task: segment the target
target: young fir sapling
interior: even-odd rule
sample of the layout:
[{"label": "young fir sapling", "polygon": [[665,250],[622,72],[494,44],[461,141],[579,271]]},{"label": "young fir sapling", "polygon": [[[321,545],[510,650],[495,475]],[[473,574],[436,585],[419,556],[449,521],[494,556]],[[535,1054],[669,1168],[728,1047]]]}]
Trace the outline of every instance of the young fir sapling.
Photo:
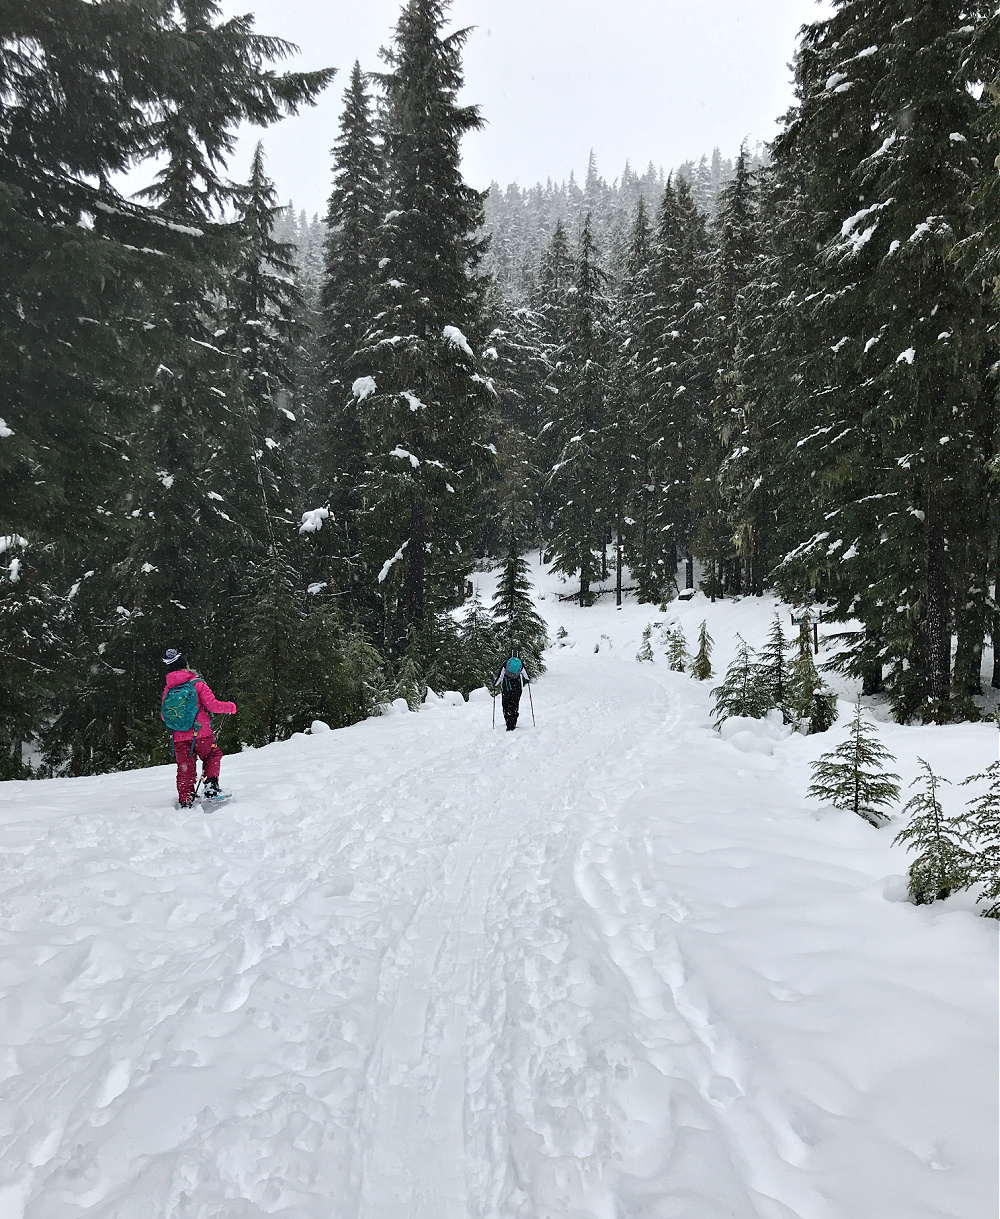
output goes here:
[{"label": "young fir sapling", "polygon": [[883,762],[895,760],[894,756],[883,746],[872,729],[862,718],[859,697],[848,736],[836,749],[825,754],[812,764],[813,781],[806,795],[827,802],[837,808],[852,811],[876,827],[888,819],[884,810],[897,801],[899,796],[898,774],[884,771]]},{"label": "young fir sapling", "polygon": [[642,642],[636,656],[637,662],[654,662],[654,657],[651,645],[651,641],[652,627],[650,623],[643,629]]},{"label": "young fir sapling", "polygon": [[983,886],[978,900],[990,903],[983,912],[986,917],[1000,918],[1000,761],[995,761],[983,772],[965,779],[964,784],[988,780],[989,789],[981,796],[969,801],[969,809],[961,819],[966,840],[972,849],[971,878]]},{"label": "young fir sapling", "polygon": [[791,666],[789,704],[794,716],[801,723],[807,720],[809,735],[829,730],[838,717],[836,695],[827,688],[816,668],[807,635],[804,648],[800,638],[800,648]]},{"label": "young fir sapling", "polygon": [[913,813],[908,823],[894,838],[893,843],[907,843],[918,854],[909,867],[909,895],[917,905],[945,899],[955,890],[966,887],[971,883],[974,856],[964,845],[959,818],[948,818],[944,812],[938,794],[939,785],[949,781],[935,774],[925,759],[918,758],[922,771],[910,786],[924,785],[904,806],[903,814]]},{"label": "young fir sapling", "polygon": [[707,624],[704,619],[699,629],[698,642],[698,649],[691,666],[691,674],[698,680],[702,681],[710,679],[713,675],[711,663],[711,656],[713,641],[707,630]]},{"label": "young fir sapling", "polygon": [[411,712],[418,711],[426,692],[426,684],[423,679],[420,655],[415,633],[411,631],[410,640],[401,662],[398,674],[394,697],[405,699]]},{"label": "young fir sapling", "polygon": [[759,666],[755,663],[753,651],[742,637],[738,636],[739,644],[736,656],[728,667],[722,684],[711,691],[715,707],[715,727],[720,727],[723,721],[732,716],[752,718],[763,718],[771,706],[759,677]]},{"label": "young fir sapling", "polygon": [[766,711],[777,707],[781,712],[786,723],[795,718],[790,704],[791,684],[791,671],[787,657],[788,646],[779,617],[775,613],[765,646],[759,654],[759,660],[756,670],[756,677],[760,690],[760,695]]},{"label": "young fir sapling", "polygon": [[691,662],[687,648],[686,639],[680,625],[676,624],[670,632],[667,638],[667,658],[669,670],[684,673]]}]

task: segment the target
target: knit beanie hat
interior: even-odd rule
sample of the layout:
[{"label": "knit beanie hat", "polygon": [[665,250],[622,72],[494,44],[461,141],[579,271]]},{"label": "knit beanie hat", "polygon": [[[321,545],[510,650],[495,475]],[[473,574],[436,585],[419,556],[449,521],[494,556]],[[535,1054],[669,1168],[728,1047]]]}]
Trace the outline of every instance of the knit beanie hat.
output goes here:
[{"label": "knit beanie hat", "polygon": [[182,660],[182,653],[173,648],[168,648],[163,658],[163,664],[167,667],[173,667]]}]

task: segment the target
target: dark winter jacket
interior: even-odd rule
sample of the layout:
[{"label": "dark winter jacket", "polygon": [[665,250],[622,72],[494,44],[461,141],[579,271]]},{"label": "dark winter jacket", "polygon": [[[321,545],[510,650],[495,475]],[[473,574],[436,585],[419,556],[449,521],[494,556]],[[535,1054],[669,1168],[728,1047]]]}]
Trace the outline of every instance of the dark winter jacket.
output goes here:
[{"label": "dark winter jacket", "polygon": [[[185,669],[179,669],[167,673],[163,695],[164,699],[170,689],[189,681],[194,681],[199,703],[199,709],[196,719],[199,735],[210,730],[209,713],[234,714],[237,710],[236,703],[217,700],[204,680],[199,678],[196,673]],[[183,732],[173,732],[174,742],[190,741],[195,734],[194,729]]]}]

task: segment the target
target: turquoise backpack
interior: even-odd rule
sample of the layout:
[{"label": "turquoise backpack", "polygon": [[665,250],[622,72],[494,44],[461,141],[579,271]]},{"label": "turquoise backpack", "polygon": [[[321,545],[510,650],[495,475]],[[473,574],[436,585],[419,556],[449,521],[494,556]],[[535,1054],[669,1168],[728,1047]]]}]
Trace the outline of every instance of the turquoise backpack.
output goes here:
[{"label": "turquoise backpack", "polygon": [[507,675],[514,677],[518,676],[523,668],[521,658],[513,657],[507,661],[506,668]]},{"label": "turquoise backpack", "polygon": [[[191,748],[193,753],[199,726],[197,722],[199,707],[198,695],[195,686],[195,678],[170,688],[164,697],[161,706],[161,717],[170,732],[186,732],[194,729]],[[173,737],[171,739],[173,749]]]}]

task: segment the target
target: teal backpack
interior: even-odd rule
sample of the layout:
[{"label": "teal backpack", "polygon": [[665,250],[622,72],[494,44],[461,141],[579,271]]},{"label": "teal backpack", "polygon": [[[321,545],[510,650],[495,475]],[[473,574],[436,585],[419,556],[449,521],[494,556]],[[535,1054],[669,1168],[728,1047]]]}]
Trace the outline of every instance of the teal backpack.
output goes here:
[{"label": "teal backpack", "polygon": [[512,657],[507,661],[506,668],[506,672],[508,676],[513,677],[520,675],[522,668],[522,662],[520,658]]},{"label": "teal backpack", "polygon": [[161,717],[170,732],[187,732],[193,728],[196,738],[198,730],[197,717],[199,709],[198,695],[195,686],[195,678],[170,688],[164,697],[161,706]]}]

